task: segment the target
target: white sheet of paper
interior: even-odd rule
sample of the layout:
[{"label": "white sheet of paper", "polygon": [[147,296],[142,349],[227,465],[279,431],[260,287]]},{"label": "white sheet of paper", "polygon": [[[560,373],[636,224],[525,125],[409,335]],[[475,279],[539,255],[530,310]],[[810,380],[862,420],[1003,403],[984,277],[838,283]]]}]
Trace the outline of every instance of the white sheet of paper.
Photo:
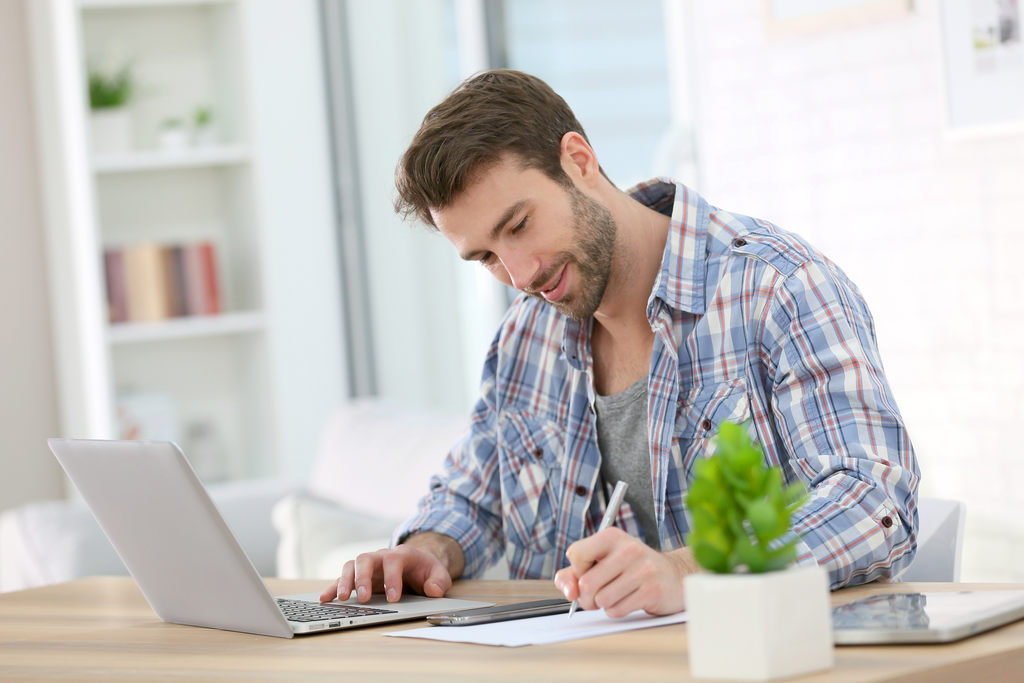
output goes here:
[{"label": "white sheet of paper", "polygon": [[389,636],[419,638],[455,642],[514,647],[545,644],[585,638],[632,630],[685,622],[688,617],[685,612],[655,618],[639,610],[623,618],[610,618],[601,610],[587,611],[578,611],[570,620],[566,614],[560,614],[469,626],[437,626],[385,633]]}]

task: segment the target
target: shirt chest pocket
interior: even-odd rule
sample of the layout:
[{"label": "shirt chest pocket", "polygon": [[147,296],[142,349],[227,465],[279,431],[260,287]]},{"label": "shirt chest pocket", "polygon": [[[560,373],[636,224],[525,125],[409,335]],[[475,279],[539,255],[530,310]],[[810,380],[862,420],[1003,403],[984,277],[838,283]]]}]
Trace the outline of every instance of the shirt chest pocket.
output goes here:
[{"label": "shirt chest pocket", "polygon": [[505,534],[509,542],[534,552],[546,552],[554,547],[554,535],[561,467],[564,448],[560,429],[554,424],[520,413],[506,413],[500,419],[499,474]]},{"label": "shirt chest pocket", "polygon": [[693,387],[682,400],[676,421],[673,449],[689,479],[694,462],[709,455],[712,440],[723,422],[743,423],[749,419],[751,414],[750,402],[742,378],[728,382]]}]

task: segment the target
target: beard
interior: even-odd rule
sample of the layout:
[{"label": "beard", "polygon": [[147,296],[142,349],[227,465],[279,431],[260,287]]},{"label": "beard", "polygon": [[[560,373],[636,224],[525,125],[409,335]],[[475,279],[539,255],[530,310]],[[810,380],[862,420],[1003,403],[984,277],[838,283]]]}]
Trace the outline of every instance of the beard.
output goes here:
[{"label": "beard", "polygon": [[561,252],[553,265],[535,279],[535,285],[528,288],[528,293],[543,299],[536,288],[548,282],[567,264],[574,264],[579,275],[579,286],[576,292],[566,292],[562,299],[551,304],[562,313],[579,321],[583,321],[593,316],[602,301],[611,273],[617,230],[617,225],[609,210],[574,187],[569,187],[567,191],[570,200],[573,217],[573,233],[577,242],[571,250]]}]

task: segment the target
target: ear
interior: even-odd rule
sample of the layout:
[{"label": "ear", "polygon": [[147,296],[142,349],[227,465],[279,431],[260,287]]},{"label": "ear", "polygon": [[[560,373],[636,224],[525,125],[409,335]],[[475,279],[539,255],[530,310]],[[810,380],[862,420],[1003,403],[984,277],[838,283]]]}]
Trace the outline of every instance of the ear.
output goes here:
[{"label": "ear", "polygon": [[561,165],[572,181],[588,186],[592,185],[601,177],[599,164],[593,149],[580,133],[570,131],[564,134],[560,142],[561,158]]}]

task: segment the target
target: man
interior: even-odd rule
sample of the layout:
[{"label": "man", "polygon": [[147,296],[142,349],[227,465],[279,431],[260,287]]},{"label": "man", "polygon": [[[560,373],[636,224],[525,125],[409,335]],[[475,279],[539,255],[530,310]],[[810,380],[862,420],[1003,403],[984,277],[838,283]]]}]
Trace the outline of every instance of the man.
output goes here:
[{"label": "man", "polygon": [[[501,281],[523,292],[507,313],[486,358],[481,393],[467,434],[452,450],[415,516],[396,533],[397,546],[351,560],[321,599],[347,598],[354,587],[361,601],[378,591],[395,601],[406,586],[429,596],[442,596],[456,577],[477,575],[504,551],[513,578],[550,578],[584,609],[603,608],[614,617],[639,609],[662,615],[684,609],[683,577],[699,569],[684,541],[689,525],[684,499],[696,459],[708,456],[711,438],[723,421],[747,422],[771,463],[810,488],[810,501],[793,516],[800,562],[817,562],[828,569],[833,587],[892,577],[909,564],[916,548],[918,464],[882,370],[870,315],[857,289],[838,268],[800,239],[765,222],[719,210],[681,184],[654,180],[624,194],[606,178],[582,128],[565,102],[542,81],[515,71],[494,71],[469,79],[428,114],[397,169],[398,210],[437,228],[465,260],[478,261]],[[631,484],[616,526],[595,534],[611,488],[619,478]]]}]

